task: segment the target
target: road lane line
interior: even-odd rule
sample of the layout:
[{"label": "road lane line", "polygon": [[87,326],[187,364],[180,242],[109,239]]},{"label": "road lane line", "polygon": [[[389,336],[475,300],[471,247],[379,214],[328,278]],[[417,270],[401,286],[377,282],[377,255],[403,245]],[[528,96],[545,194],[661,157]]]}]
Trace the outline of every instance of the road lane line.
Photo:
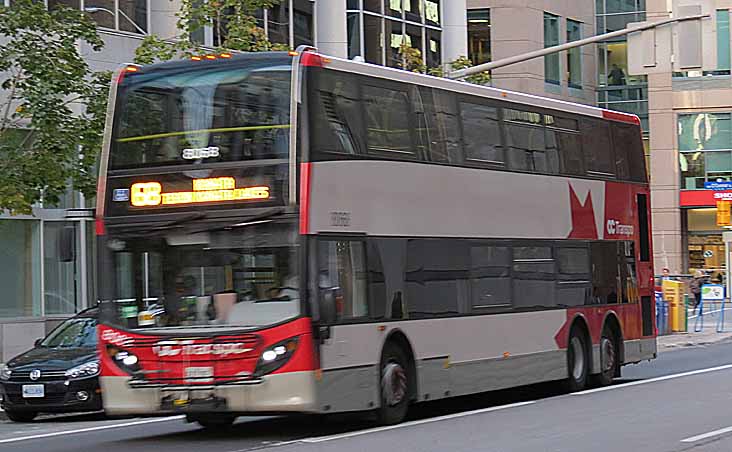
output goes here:
[{"label": "road lane line", "polygon": [[493,407],[446,415],[430,418],[406,422],[400,424],[361,430],[347,433],[320,437],[307,438],[299,440],[299,442],[310,443],[317,443],[353,437],[373,433],[408,427],[440,421],[502,410],[530,405],[538,402],[536,401],[525,401],[516,403]]},{"label": "road lane line", "polygon": [[120,424],[106,425],[73,430],[67,430],[34,435],[25,436],[21,437],[4,439],[0,440],[0,444],[4,444],[30,440],[82,433],[119,428],[134,426],[138,425],[163,422],[181,419],[186,417],[183,415],[158,418],[137,421]]},{"label": "road lane line", "polygon": [[636,381],[598,388],[571,393],[570,395],[577,396],[612,390],[617,389],[621,389],[626,387],[639,385],[674,379],[724,370],[732,369],[732,364],[720,366],[710,368],[702,369],[664,376],[643,380]]},{"label": "road lane line", "polygon": [[691,437],[687,438],[681,440],[681,442],[688,443],[696,442],[702,440],[732,432],[732,426],[731,426],[706,433]]}]

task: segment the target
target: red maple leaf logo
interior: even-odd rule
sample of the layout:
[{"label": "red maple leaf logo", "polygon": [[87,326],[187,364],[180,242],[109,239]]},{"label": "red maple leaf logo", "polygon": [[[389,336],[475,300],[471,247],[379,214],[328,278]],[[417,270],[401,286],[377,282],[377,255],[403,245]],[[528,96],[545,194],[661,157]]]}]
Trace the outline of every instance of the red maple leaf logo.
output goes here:
[{"label": "red maple leaf logo", "polygon": [[597,239],[598,237],[594,211],[591,194],[589,190],[584,203],[581,203],[576,193],[569,183],[570,206],[571,210],[572,228],[567,238],[576,239]]}]

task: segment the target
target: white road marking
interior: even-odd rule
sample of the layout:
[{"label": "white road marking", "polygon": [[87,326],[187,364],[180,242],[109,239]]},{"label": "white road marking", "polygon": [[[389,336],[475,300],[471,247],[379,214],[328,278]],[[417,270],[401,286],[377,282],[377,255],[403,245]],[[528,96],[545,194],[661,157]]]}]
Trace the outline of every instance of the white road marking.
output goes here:
[{"label": "white road marking", "polygon": [[76,434],[104,430],[127,427],[145,424],[164,422],[186,418],[183,414],[182,415],[174,416],[136,421],[119,424],[115,424],[71,430],[67,430],[47,433],[0,440],[0,444],[4,444],[30,440]]},{"label": "white road marking", "polygon": [[687,438],[681,440],[681,442],[688,443],[696,442],[702,440],[732,432],[732,427],[728,427],[695,436]]},{"label": "white road marking", "polygon": [[633,386],[651,383],[679,378],[718,371],[730,369],[732,368],[732,364],[691,371],[659,377],[643,380],[636,381],[609,386],[588,390],[571,393],[571,395],[576,396],[583,395],[612,390]]},{"label": "white road marking", "polygon": [[431,418],[412,421],[390,426],[379,427],[341,434],[319,437],[307,438],[299,440],[299,442],[310,443],[317,443],[353,437],[373,433],[408,427],[462,417],[512,408],[529,405],[536,403],[538,401],[521,402],[499,406],[458,413]]}]

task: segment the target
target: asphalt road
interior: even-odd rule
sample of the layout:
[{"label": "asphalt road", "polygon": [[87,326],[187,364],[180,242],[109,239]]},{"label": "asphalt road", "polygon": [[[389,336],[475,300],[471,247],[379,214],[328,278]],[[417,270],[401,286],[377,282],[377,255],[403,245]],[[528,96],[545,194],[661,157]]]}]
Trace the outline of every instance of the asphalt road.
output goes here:
[{"label": "asphalt road", "polygon": [[179,418],[127,419],[109,420],[100,415],[48,416],[32,424],[0,423],[0,450],[57,451],[102,450],[106,452],[173,451],[189,450],[227,452],[257,450],[284,452],[297,451],[456,451],[567,452],[642,451],[646,452],[707,451],[730,452],[732,444],[732,342],[703,347],[687,348],[665,352],[656,361],[624,368],[624,377],[613,386],[571,394],[562,391],[557,384],[544,384],[421,405],[412,411],[409,421],[401,425],[383,428],[357,418],[283,417],[241,418],[233,428],[224,432],[208,432]]}]

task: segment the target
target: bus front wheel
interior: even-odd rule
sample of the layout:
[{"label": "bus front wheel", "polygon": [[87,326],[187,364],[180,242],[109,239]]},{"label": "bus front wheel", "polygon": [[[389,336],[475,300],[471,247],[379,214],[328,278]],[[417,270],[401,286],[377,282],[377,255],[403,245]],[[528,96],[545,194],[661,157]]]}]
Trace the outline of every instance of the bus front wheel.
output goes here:
[{"label": "bus front wheel", "polygon": [[589,373],[588,345],[582,330],[579,326],[572,329],[567,350],[568,357],[567,361],[568,365],[568,378],[567,383],[568,388],[571,392],[583,390],[586,387]]},{"label": "bus front wheel", "polygon": [[410,379],[408,374],[409,364],[406,352],[398,345],[391,341],[386,343],[382,353],[380,377],[380,383],[381,405],[378,411],[378,419],[380,424],[395,424],[401,422],[406,416],[408,410],[410,395],[409,383]]},{"label": "bus front wheel", "polygon": [[236,419],[236,416],[227,414],[217,414],[215,415],[187,415],[185,419],[189,422],[195,422],[202,426],[203,428],[213,430],[221,430],[230,427]]}]

